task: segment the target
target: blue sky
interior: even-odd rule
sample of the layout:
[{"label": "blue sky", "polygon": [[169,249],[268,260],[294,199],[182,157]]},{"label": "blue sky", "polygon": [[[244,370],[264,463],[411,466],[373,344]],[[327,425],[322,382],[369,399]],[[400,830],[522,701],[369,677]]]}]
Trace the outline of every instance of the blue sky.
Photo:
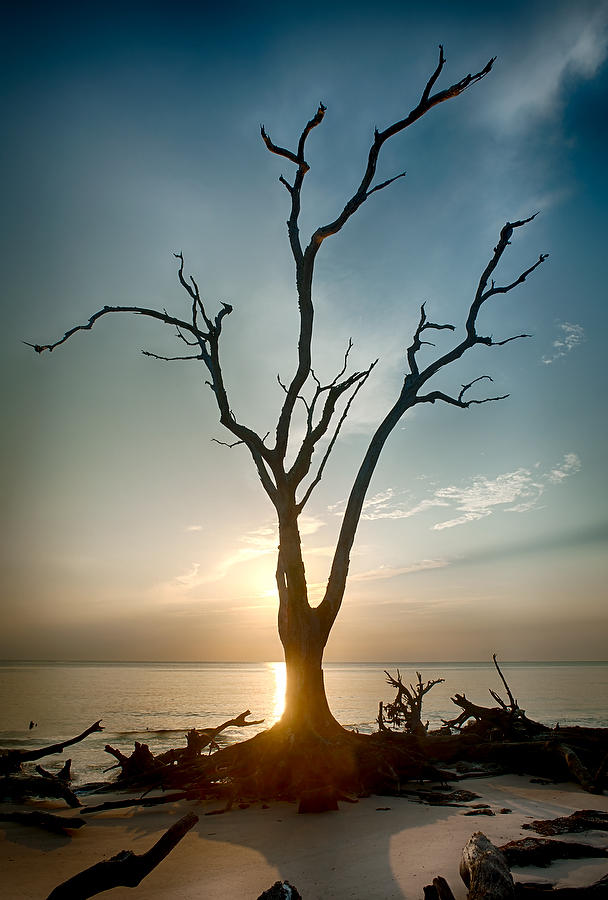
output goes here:
[{"label": "blue sky", "polygon": [[[282,395],[275,376],[289,377],[294,363],[296,313],[293,269],[286,236],[287,194],[277,180],[290,163],[268,153],[258,133],[262,121],[275,142],[292,146],[321,99],[329,109],[309,140],[301,227],[306,234],[335,215],[360,179],[374,125],[383,128],[415,106],[443,43],[447,59],[442,86],[498,57],[492,74],[459,98],[441,106],[385,147],[378,179],[408,174],[371,199],[319,255],[316,286],[315,368],[333,378],[351,336],[354,368],[381,359],[354,406],[338,447],[302,523],[312,597],[324,584],[343,504],[371,429],[394,400],[422,300],[433,320],[462,326],[478,278],[505,222],[540,212],[514,239],[497,277],[507,284],[543,252],[551,256],[522,286],[483,309],[483,327],[497,339],[526,331],[533,339],[472,352],[435,385],[451,391],[485,373],[506,401],[461,410],[428,405],[409,412],[392,436],[371,486],[351,564],[351,582],[326,655],[331,659],[392,660],[481,659],[605,658],[606,590],[605,244],[607,3],[415,4],[308,3],[305,10],[274,4],[126,4],[23,5],[13,11],[4,39],[4,192],[3,479],[5,526],[0,657],[144,659],[277,659],[273,513],[243,448],[228,450],[210,440],[225,439],[198,364],[156,362],[139,354],[140,347],[168,355],[179,352],[170,330],[135,318],[109,317],[50,355],[36,356],[21,341],[50,342],[107,303],[186,310],[172,253],[181,250],[211,307],[225,299],[235,306],[224,333],[224,368],[235,411],[262,434],[272,429]],[[438,332],[438,351],[451,346],[448,333]]]}]

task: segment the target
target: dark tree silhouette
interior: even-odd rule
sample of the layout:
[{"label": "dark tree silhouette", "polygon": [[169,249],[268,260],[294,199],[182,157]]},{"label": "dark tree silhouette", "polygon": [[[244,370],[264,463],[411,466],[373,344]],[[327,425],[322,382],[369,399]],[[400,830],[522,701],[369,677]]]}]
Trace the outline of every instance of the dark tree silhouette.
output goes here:
[{"label": "dark tree silhouette", "polygon": [[[522,283],[546,258],[544,253],[512,282],[499,287],[492,277],[515,232],[532,220],[534,216],[504,225],[466,313],[464,337],[423,367],[418,355],[431,331],[455,331],[455,325],[430,321],[423,303],[418,323],[406,353],[407,367],[398,396],[371,437],[348,498],[324,596],[315,608],[309,601],[298,519],[323,475],[353,401],[368,380],[376,363],[372,362],[365,370],[349,372],[350,341],[337,376],[327,384],[320,383],[311,364],[314,311],[312,291],[315,263],[323,242],[338,233],[373,194],[388,187],[405,172],[374,185],[379,154],[387,141],[409,127],[440,103],[454,99],[491,72],[494,58],[474,75],[469,74],[445,89],[434,91],[446,61],[440,46],[438,62],[413,110],[381,131],[375,130],[361,182],[334,220],[316,228],[306,244],[302,241],[299,224],[302,190],[309,167],[304,154],[310,133],[322,123],[327,108],[322,104],[302,130],[295,151],[276,145],[262,125],[261,136],[268,150],[291,163],[296,171],[291,180],[281,175],[279,180],[289,195],[288,238],[294,262],[299,319],[295,372],[287,385],[280,382],[285,394],[271,442],[234,415],[225,384],[220,351],[222,331],[233,306],[223,302],[217,315],[210,313],[194,277],[185,275],[183,254],[177,254],[179,282],[188,296],[189,315],[181,319],[162,311],[135,306],[106,306],[93,314],[87,323],[70,328],[56,343],[31,345],[39,353],[53,350],[78,332],[92,329],[99,319],[113,313],[144,315],[176,329],[178,338],[190,349],[175,357],[145,354],[159,359],[196,360],[206,367],[209,385],[219,411],[220,422],[234,438],[228,445],[244,444],[251,456],[263,487],[277,512],[279,544],[276,578],[279,600],[278,627],[285,654],[287,674],[286,707],[274,734],[319,735],[326,739],[344,732],[329,710],[324,687],[322,663],[324,649],[344,596],[350,556],[366,493],[383,447],[399,420],[414,406],[442,402],[462,409],[505,398],[498,395],[472,399],[470,389],[491,377],[482,374],[453,394],[426,387],[433,377],[475,346],[500,346],[529,335],[521,334],[498,340],[477,331],[480,309],[493,296],[508,293]],[[305,432],[295,453],[287,454],[297,403],[305,410]]]}]

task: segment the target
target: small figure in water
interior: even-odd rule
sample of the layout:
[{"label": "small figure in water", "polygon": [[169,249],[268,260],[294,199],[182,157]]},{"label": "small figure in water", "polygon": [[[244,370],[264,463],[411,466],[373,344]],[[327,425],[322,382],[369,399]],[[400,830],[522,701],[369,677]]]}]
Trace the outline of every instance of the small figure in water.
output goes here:
[{"label": "small figure in water", "polygon": [[29,726],[29,730],[32,730],[33,728],[38,726],[38,723],[36,723],[32,720],[30,720]]}]

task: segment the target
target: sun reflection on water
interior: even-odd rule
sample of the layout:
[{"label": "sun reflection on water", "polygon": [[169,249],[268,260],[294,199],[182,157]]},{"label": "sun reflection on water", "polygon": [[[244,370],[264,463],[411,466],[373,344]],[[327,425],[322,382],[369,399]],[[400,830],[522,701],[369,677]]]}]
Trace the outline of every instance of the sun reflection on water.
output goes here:
[{"label": "sun reflection on water", "polygon": [[270,724],[273,724],[280,719],[283,713],[285,706],[286,678],[286,668],[284,662],[271,662],[266,664],[271,670],[274,677],[274,682],[273,705]]}]

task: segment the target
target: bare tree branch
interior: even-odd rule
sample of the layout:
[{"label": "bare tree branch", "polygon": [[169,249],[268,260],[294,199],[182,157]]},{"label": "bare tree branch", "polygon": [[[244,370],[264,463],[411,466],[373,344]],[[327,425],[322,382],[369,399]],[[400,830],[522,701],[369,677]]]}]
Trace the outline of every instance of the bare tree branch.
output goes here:
[{"label": "bare tree branch", "polygon": [[231,449],[235,447],[240,445],[244,445],[245,442],[243,440],[239,440],[231,443],[225,442],[215,438],[212,438],[211,441],[217,443],[218,445],[226,447]]},{"label": "bare tree branch", "polygon": [[355,389],[349,398],[346,404],[342,414],[337,424],[333,435],[329,442],[315,477],[306,490],[301,500],[297,503],[296,507],[298,514],[302,511],[309,499],[316,486],[320,482],[327,462],[336,442],[342,426],[348,415],[350,408],[360,389],[362,388],[378,361],[379,360],[375,360],[364,374],[364,377],[359,380]]},{"label": "bare tree branch", "polygon": [[182,356],[176,356],[170,357],[161,355],[148,351],[142,349],[140,352],[145,356],[158,360],[165,361],[173,361],[196,360],[200,361],[203,360],[203,356],[200,354],[196,355]]}]

